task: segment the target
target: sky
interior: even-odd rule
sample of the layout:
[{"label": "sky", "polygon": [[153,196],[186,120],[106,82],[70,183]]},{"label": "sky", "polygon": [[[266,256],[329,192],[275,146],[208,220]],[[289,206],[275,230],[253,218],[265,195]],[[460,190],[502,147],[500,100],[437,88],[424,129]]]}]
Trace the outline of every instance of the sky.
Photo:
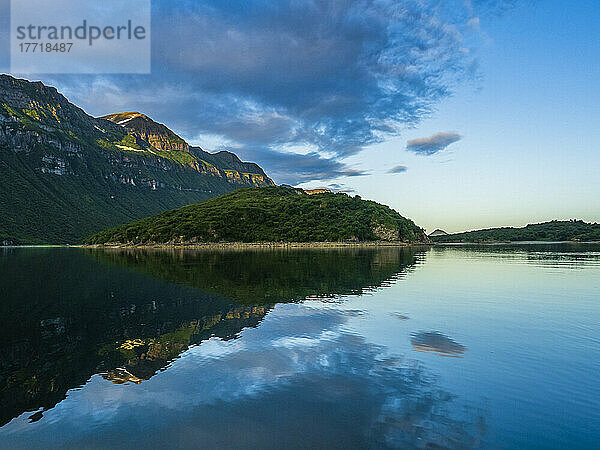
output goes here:
[{"label": "sky", "polygon": [[[350,0],[310,1],[152,0],[152,70],[150,75],[71,75],[29,74],[22,77],[51,84],[88,113],[97,116],[120,111],[140,111],[163,123],[190,142],[211,151],[228,149],[246,160],[258,162],[275,181],[310,188],[324,186],[387,204],[430,232],[437,228],[452,232],[497,226],[517,226],[554,219],[600,220],[600,154],[595,150],[600,139],[600,93],[597,88],[600,77],[600,2],[592,0],[573,2],[553,0]],[[0,42],[7,42],[8,1],[0,0]],[[0,72],[10,72],[6,47],[0,54]]]}]

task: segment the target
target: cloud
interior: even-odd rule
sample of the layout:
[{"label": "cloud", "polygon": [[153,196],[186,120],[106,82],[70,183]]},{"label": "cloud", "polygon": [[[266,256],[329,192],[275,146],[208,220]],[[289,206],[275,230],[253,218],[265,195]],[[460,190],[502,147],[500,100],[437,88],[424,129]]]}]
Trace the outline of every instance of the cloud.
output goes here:
[{"label": "cloud", "polygon": [[291,145],[313,149],[315,154],[303,161],[325,159],[323,173],[329,173],[334,164],[374,143],[379,142],[428,116],[440,100],[452,94],[456,86],[474,77],[474,53],[466,50],[466,33],[473,33],[472,20],[506,1],[452,2],[453,7],[440,7],[438,0],[349,0],[298,2],[294,0],[271,2],[264,0],[229,1],[155,0],[153,4],[152,53],[152,75],[59,76],[45,77],[87,111],[96,115],[125,110],[140,110],[170,127],[189,140],[202,135],[215,135],[237,147],[262,148],[262,156],[271,150],[276,156],[257,161],[278,181],[296,177],[319,179],[321,171],[313,170],[295,175],[291,164],[281,179],[277,179],[282,170],[279,152]]},{"label": "cloud", "polygon": [[388,173],[394,174],[403,173],[407,171],[407,167],[402,165],[397,165],[389,170]]},{"label": "cloud", "polygon": [[451,144],[456,142],[463,138],[461,135],[455,133],[439,132],[431,136],[424,138],[420,138],[409,140],[407,143],[407,150],[423,155],[433,155],[443,150]]},{"label": "cloud", "polygon": [[478,17],[473,17],[467,22],[467,26],[468,26],[474,30],[479,30],[480,28],[480,18]]},{"label": "cloud", "polygon": [[341,173],[345,176],[352,177],[356,177],[369,175],[369,172],[361,170],[351,169],[347,169]]},{"label": "cloud", "polygon": [[325,187],[335,192],[346,193],[354,193],[357,192],[353,189],[343,184],[337,183],[332,183]]},{"label": "cloud", "polygon": [[268,175],[280,183],[294,185],[314,180],[326,180],[343,177],[367,175],[365,172],[346,168],[345,164],[333,158],[325,158],[315,152],[311,152],[307,154],[300,154],[284,152],[258,146],[256,147],[248,147],[234,148],[228,149],[239,155],[242,159],[250,161],[258,161],[267,171]]}]

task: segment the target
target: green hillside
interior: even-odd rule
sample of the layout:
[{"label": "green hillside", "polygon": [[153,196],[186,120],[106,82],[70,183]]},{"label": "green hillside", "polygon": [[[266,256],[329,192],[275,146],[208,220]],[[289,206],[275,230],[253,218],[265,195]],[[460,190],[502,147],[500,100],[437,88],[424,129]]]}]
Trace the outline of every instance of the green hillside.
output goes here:
[{"label": "green hillside", "polygon": [[521,228],[508,227],[487,229],[448,235],[430,236],[434,242],[443,243],[452,243],[505,242],[528,241],[600,241],[600,224],[594,223],[587,223],[580,220],[560,221],[554,221],[536,224],[530,224]]},{"label": "green hillside", "polygon": [[243,186],[265,186],[274,184],[256,164],[242,162],[233,154],[225,152],[210,154],[199,148],[192,148],[166,127],[137,112],[135,120],[122,124],[92,117],[71,103],[54,88],[4,75],[0,75],[0,207],[0,244],[40,244],[78,243],[91,234],[110,227],[229,192]]},{"label": "green hillside", "polygon": [[342,194],[328,193],[309,195],[300,190],[277,187],[267,187],[255,189],[241,189],[216,198],[144,219],[96,234],[87,241],[91,244],[120,243],[142,244],[147,243],[239,242],[290,242],[379,241],[428,242],[427,238],[422,229],[387,206]]}]

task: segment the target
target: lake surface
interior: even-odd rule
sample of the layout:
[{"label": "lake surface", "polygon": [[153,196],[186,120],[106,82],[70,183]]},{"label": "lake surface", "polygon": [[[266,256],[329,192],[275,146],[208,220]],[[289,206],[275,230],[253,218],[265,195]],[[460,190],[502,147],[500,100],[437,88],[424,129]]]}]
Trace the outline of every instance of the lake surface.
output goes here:
[{"label": "lake surface", "polygon": [[420,249],[260,250],[234,251],[31,249],[0,249],[0,448],[420,448],[598,448],[600,437],[600,245],[549,245],[441,247]]}]

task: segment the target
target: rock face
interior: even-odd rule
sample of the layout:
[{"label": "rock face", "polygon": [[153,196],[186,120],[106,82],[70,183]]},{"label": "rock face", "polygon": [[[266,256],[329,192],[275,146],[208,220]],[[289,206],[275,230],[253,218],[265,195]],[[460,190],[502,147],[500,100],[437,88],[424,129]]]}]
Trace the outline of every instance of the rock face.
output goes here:
[{"label": "rock face", "polygon": [[105,228],[209,198],[242,187],[270,186],[274,184],[258,165],[241,161],[233,154],[225,152],[214,154],[192,147],[168,128],[139,113],[112,114],[106,119],[92,117],[70,102],[54,88],[0,74],[0,165],[4,179],[0,186],[0,242],[9,241],[16,243],[76,243],[93,233]]},{"label": "rock face", "polygon": [[219,177],[233,184],[262,186],[275,185],[272,181],[257,164],[242,162],[235,154],[225,151],[212,154],[199,147],[191,147],[180,137],[164,125],[154,121],[147,116],[138,112],[125,112],[112,114],[101,117],[125,128],[128,134],[127,143],[120,146],[121,148],[147,152],[173,158],[187,164],[195,170],[203,174]]},{"label": "rock face", "polygon": [[168,151],[178,151],[189,152],[189,145],[181,138],[164,125],[156,122],[145,115],[138,112],[114,113],[101,118],[107,119],[125,128],[131,135],[153,147],[159,150]]},{"label": "rock face", "polygon": [[381,224],[377,224],[372,227],[372,231],[375,236],[379,239],[385,241],[398,241],[400,238],[400,234],[398,229],[393,227],[388,226]]}]

